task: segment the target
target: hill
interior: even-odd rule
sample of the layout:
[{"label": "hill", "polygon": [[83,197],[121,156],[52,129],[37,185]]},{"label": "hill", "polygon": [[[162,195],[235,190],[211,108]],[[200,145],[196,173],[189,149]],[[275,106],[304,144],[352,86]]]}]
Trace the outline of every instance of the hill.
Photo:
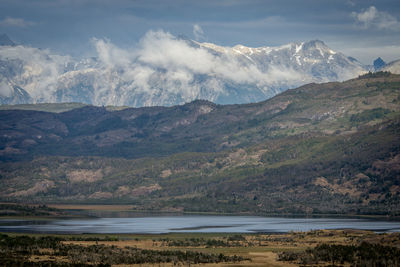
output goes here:
[{"label": "hill", "polygon": [[219,105],[206,101],[196,101],[180,106],[118,109],[112,110],[103,107],[87,106],[59,113],[25,110],[0,110],[1,161],[0,168],[1,201],[65,202],[74,203],[131,203],[139,210],[226,212],[262,214],[279,213],[302,213],[377,214],[399,215],[400,209],[400,140],[399,129],[400,76],[382,72],[365,75],[349,81],[306,85],[280,94],[264,102],[238,105]]},{"label": "hill", "polygon": [[76,103],[42,103],[38,104],[27,104],[5,105],[0,105],[0,110],[32,110],[39,111],[52,112],[59,113],[86,106],[86,104]]}]

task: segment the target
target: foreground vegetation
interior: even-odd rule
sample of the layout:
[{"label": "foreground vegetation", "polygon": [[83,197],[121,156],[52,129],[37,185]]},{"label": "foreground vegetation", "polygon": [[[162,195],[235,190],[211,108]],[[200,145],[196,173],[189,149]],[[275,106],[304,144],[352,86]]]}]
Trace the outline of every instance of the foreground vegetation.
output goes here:
[{"label": "foreground vegetation", "polygon": [[177,266],[199,265],[210,266],[355,266],[399,266],[400,260],[400,233],[381,234],[365,231],[338,230],[321,230],[306,232],[295,232],[284,234],[204,234],[195,233],[152,235],[94,235],[90,234],[78,235],[50,235],[0,234],[0,266],[107,266],[114,265],[133,266],[138,265]]},{"label": "foreground vegetation", "polygon": [[[11,237],[4,234],[0,236],[0,264],[6,266],[12,266],[16,265],[25,266],[33,265],[44,266],[84,266],[88,265],[107,266],[122,264],[126,265],[150,263],[172,263],[175,265],[179,263],[187,264],[234,262],[243,261],[244,259],[238,256],[226,256],[222,254],[208,254],[192,251],[166,250],[158,250],[140,249],[127,246],[123,248],[112,245],[98,245],[98,240],[109,240],[105,239],[88,238],[84,240],[96,240],[96,244],[91,244],[86,246],[78,245],[71,243],[68,244],[61,242],[69,239],[59,237],[45,236],[40,237],[22,236]],[[70,240],[76,240],[73,236]],[[82,238],[77,239],[82,240]]]},{"label": "foreground vegetation", "polygon": [[326,262],[331,263],[331,266],[335,266],[335,264],[341,265],[346,263],[355,266],[400,266],[400,249],[386,245],[376,244],[371,244],[364,242],[359,245],[337,245],[323,244],[302,252],[282,252],[279,256],[279,260],[297,262],[302,265],[316,265],[322,262]]}]

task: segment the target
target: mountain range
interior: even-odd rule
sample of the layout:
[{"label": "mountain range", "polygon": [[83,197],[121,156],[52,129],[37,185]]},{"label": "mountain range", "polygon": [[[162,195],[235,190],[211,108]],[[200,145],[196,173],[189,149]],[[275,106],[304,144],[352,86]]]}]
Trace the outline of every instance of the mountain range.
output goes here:
[{"label": "mountain range", "polygon": [[[262,101],[288,89],[313,82],[343,81],[375,69],[371,66],[365,66],[353,58],[331,49],[322,41],[316,40],[273,47],[263,47],[253,48],[240,45],[232,47],[224,47],[209,43],[202,43],[183,37],[177,37],[162,31],[147,33],[135,48],[123,49],[116,46],[107,40],[92,39],[96,56],[83,59],[76,59],[66,55],[57,55],[46,49],[41,49],[15,44],[5,34],[0,37],[0,104],[48,103],[75,102],[97,105],[129,106],[133,107],[152,106],[169,106],[187,103],[197,99],[207,100],[219,104],[236,104]],[[378,68],[386,68],[381,62]]]},{"label": "mountain range", "polygon": [[262,102],[248,104],[220,105],[204,100],[197,100],[180,106],[131,108],[125,107],[104,107],[73,103],[0,106],[0,200],[47,203],[130,203],[138,210],[267,214],[275,213],[329,214],[379,214],[395,216],[400,215],[400,76],[384,72],[366,74],[344,82],[314,83],[288,90]]}]

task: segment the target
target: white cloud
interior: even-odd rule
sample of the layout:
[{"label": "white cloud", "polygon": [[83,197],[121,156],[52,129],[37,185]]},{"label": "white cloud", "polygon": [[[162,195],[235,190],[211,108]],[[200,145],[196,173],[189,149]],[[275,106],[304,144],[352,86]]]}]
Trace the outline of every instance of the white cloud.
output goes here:
[{"label": "white cloud", "polygon": [[0,81],[0,96],[5,97],[10,97],[12,94],[13,88],[11,88],[11,87],[8,83],[4,81]]},{"label": "white cloud", "polygon": [[198,40],[203,40],[205,39],[204,32],[200,25],[196,24],[194,24],[193,27],[193,34],[195,38],[195,40],[200,41]]},{"label": "white cloud", "polygon": [[365,29],[373,28],[391,30],[400,30],[400,23],[397,18],[393,16],[386,12],[380,11],[374,6],[370,6],[369,8],[362,11],[358,13],[353,11],[351,14],[355,21]]},{"label": "white cloud", "polygon": [[70,61],[70,57],[66,56],[53,55],[49,50],[43,50],[35,48],[20,46],[4,46],[0,48],[0,60],[7,60],[9,66],[14,72],[19,74],[14,77],[13,82],[24,88],[36,101],[48,101],[46,102],[54,101],[54,94],[56,90],[56,86],[57,80],[64,70],[65,65]]},{"label": "white cloud", "polygon": [[7,17],[0,21],[0,26],[11,27],[15,27],[24,28],[29,27],[35,25],[35,23],[30,21],[25,20],[21,18],[19,18]]},{"label": "white cloud", "polygon": [[[299,73],[289,68],[279,67],[271,67],[263,71],[251,62],[244,62],[232,54],[228,53],[218,55],[190,40],[183,40],[163,31],[149,31],[141,40],[136,48],[126,49],[119,48],[108,40],[98,39],[91,39],[97,54],[97,60],[93,61],[88,60],[80,62],[75,62],[68,56],[58,56],[53,54],[48,50],[44,50],[21,46],[0,48],[0,59],[4,59],[15,63],[15,68],[23,65],[22,72],[12,79],[30,94],[35,102],[78,101],[70,91],[72,87],[78,90],[85,90],[86,97],[90,97],[95,105],[133,105],[138,106],[161,105],[168,105],[187,102],[200,98],[216,101],[219,96],[226,94],[226,82],[233,84],[240,84],[256,86],[266,92],[275,85],[298,82],[302,78]],[[0,92],[4,95],[10,94],[7,87],[3,84]],[[76,65],[73,71],[65,71],[68,64]],[[63,92],[63,97],[57,96],[58,92]]]},{"label": "white cloud", "polygon": [[125,67],[130,64],[134,56],[133,54],[128,51],[119,48],[114,45],[108,40],[99,39],[93,38],[92,42],[96,49],[98,56],[99,60],[106,66],[111,67]]},{"label": "white cloud", "polygon": [[276,82],[284,78],[285,80],[298,78],[298,75],[289,69],[284,69],[281,74],[279,70],[271,68],[270,72],[263,72],[257,68],[254,64],[245,64],[239,61],[237,57],[231,54],[222,54],[217,56],[211,53],[207,49],[193,45],[189,41],[178,39],[168,33],[161,31],[149,31],[140,42],[140,48],[137,52],[139,61],[148,66],[151,66],[156,69],[162,68],[171,71],[177,72],[188,71],[194,75],[207,75],[233,81],[239,83],[271,83]]},{"label": "white cloud", "polygon": [[[66,56],[58,56],[53,54],[48,50],[42,50],[23,46],[9,47],[0,47],[0,58],[15,65],[16,73],[20,73],[18,67],[22,66],[22,72],[12,79],[28,92],[36,102],[51,102],[60,101],[69,102],[86,100],[96,105],[130,105],[134,106],[169,105],[188,102],[197,99],[207,99],[215,102],[220,96],[228,96],[227,87],[234,87],[235,93],[239,99],[249,97],[248,101],[255,101],[248,95],[256,91],[264,97],[273,95],[281,89],[313,81],[313,77],[300,70],[295,70],[285,64],[272,64],[260,66],[251,60],[247,60],[246,56],[241,57],[228,48],[219,53],[211,50],[194,41],[181,39],[163,31],[149,31],[140,41],[135,48],[124,49],[116,46],[108,40],[98,39],[93,39],[92,43],[97,54],[97,59],[88,59],[77,62]],[[0,93],[7,94],[7,87],[1,86]]]},{"label": "white cloud", "polygon": [[[200,98],[215,101],[220,95],[225,93],[225,82],[256,85],[266,92],[272,86],[287,83],[294,83],[304,78],[297,72],[289,68],[279,67],[270,67],[266,71],[262,71],[252,63],[240,61],[235,55],[229,53],[217,55],[189,40],[183,40],[163,31],[149,31],[141,40],[136,49],[121,49],[106,40],[93,40],[101,64],[97,68],[98,74],[95,89],[96,100],[95,104],[116,104],[122,105],[130,101],[138,106],[149,105],[167,105],[176,103],[176,98],[181,103]],[[107,96],[111,91],[116,89],[120,99],[111,99]]]}]

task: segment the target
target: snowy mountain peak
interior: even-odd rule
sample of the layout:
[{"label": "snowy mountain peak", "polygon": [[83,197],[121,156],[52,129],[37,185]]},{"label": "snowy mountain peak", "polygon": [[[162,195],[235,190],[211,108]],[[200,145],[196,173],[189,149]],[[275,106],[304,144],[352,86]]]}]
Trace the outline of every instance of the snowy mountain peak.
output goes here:
[{"label": "snowy mountain peak", "polygon": [[315,40],[311,40],[305,43],[307,45],[305,46],[316,47],[327,47],[327,46],[323,41],[316,39]]},{"label": "snowy mountain peak", "polygon": [[212,43],[206,43],[208,42],[201,43],[195,42],[201,47],[202,47],[210,49],[220,53],[227,53],[230,48],[228,47],[219,46]]},{"label": "snowy mountain peak", "polygon": [[20,46],[0,46],[0,103],[80,102],[98,105],[124,105],[137,107],[161,105],[166,106],[186,103],[198,99],[205,99],[219,104],[256,102],[269,98],[287,89],[311,82],[341,81],[358,76],[367,70],[360,63],[332,50],[321,41],[316,40],[273,47],[249,47],[242,45],[230,47],[198,42],[181,36],[176,37],[164,32],[160,31],[147,33],[134,50],[120,48],[105,40],[98,40],[94,43],[98,56],[94,58],[82,59],[78,61],[68,56],[55,55],[46,50]]},{"label": "snowy mountain peak", "polygon": [[330,55],[329,54],[333,55],[337,53],[336,52],[329,48],[323,41],[317,40],[313,40],[311,41],[302,43],[302,50],[307,51],[317,51],[319,52],[321,56],[325,56],[326,54]]},{"label": "snowy mountain peak", "polygon": [[292,43],[280,46],[248,47],[240,44],[230,47],[219,46],[212,43],[201,43],[195,42],[201,47],[213,50],[220,53],[229,53],[240,54],[249,56],[255,54],[268,54],[272,52],[275,52],[284,50],[293,51],[297,54],[302,53],[306,53],[310,51],[317,51],[322,56],[329,55],[327,56],[336,54],[336,52],[329,48],[323,41],[317,40],[312,40],[312,41],[297,43]]}]

